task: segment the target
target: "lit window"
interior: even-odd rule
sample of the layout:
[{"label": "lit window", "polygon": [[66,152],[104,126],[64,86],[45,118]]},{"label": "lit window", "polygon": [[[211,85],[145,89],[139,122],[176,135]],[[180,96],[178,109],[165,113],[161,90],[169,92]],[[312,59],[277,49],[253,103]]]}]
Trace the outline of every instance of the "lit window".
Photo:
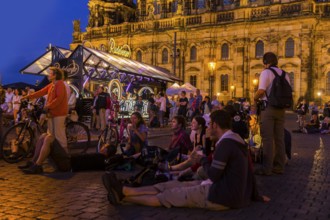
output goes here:
[{"label": "lit window", "polygon": [[163,49],[162,54],[162,64],[167,64],[168,62],[168,51],[165,47],[165,49]]},{"label": "lit window", "polygon": [[264,54],[264,45],[263,41],[259,40],[256,45],[256,58],[262,58]]},{"label": "lit window", "polygon": [[294,40],[292,38],[288,38],[285,44],[285,57],[293,57],[294,55]]},{"label": "lit window", "polygon": [[221,50],[221,59],[224,60],[228,60],[229,56],[229,48],[228,43],[227,45],[226,43],[222,45]]},{"label": "lit window", "polygon": [[194,86],[195,88],[197,84],[197,76],[196,75],[192,75],[191,77],[190,75],[190,84]]},{"label": "lit window", "polygon": [[195,46],[193,46],[192,48],[191,46],[190,53],[190,61],[196,61],[197,59],[197,50]]},{"label": "lit window", "polygon": [[228,74],[224,74],[220,76],[220,82],[221,82],[220,86],[220,90],[221,92],[226,91],[228,91],[228,87],[229,83],[228,78]]}]

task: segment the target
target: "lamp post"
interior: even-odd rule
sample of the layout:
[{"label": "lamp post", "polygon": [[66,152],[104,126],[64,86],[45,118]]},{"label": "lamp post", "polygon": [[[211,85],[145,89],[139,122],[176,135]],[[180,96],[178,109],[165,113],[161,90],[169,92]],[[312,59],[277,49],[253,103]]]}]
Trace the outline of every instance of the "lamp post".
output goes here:
[{"label": "lamp post", "polygon": [[209,82],[210,94],[209,94],[212,99],[213,93],[213,86],[214,76],[214,72],[216,65],[216,63],[214,62],[209,62],[208,65],[210,71]]},{"label": "lamp post", "polygon": [[233,85],[230,86],[231,91],[231,95],[233,99],[234,95],[235,86]]}]

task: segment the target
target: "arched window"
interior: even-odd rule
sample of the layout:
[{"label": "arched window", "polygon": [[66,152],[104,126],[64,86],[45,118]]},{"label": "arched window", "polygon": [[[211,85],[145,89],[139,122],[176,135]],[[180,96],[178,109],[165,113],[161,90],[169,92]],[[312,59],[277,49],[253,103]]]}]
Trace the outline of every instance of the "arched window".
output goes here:
[{"label": "arched window", "polygon": [[221,59],[224,60],[228,60],[229,58],[229,47],[227,43],[226,43],[222,45],[221,50]]},{"label": "arched window", "polygon": [[293,93],[294,91],[294,73],[292,72],[289,73],[290,82],[292,89]]},{"label": "arched window", "polygon": [[142,62],[142,54],[141,50],[138,50],[136,54],[136,59],[137,61]]},{"label": "arched window", "polygon": [[288,38],[285,44],[285,57],[293,57],[294,55],[294,40],[292,38]]},{"label": "arched window", "polygon": [[327,73],[326,84],[326,93],[325,91],[326,95],[330,95],[330,72]]},{"label": "arched window", "polygon": [[259,40],[256,44],[256,58],[262,58],[264,54],[264,45],[263,41]]},{"label": "arched window", "polygon": [[191,46],[190,53],[190,61],[196,61],[197,59],[197,50],[195,46],[193,46],[192,48]]},{"label": "arched window", "polygon": [[190,84],[194,86],[195,88],[197,84],[197,76],[196,75],[192,75],[191,77],[190,75]]},{"label": "arched window", "polygon": [[225,91],[229,91],[228,88],[229,81],[228,80],[228,74],[222,74],[220,77],[220,90],[221,92]]},{"label": "arched window", "polygon": [[168,51],[165,47],[162,51],[162,64],[167,64],[168,62]]}]

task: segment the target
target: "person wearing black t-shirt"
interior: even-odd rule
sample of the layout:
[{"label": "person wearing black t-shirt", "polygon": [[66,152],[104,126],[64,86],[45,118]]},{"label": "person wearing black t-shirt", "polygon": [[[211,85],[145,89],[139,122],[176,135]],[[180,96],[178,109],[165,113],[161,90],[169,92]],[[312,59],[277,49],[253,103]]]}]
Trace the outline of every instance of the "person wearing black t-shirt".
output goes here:
[{"label": "person wearing black t-shirt", "polygon": [[187,110],[188,100],[186,96],[186,92],[184,91],[181,92],[181,98],[180,96],[178,107],[179,105],[178,114],[179,115],[180,115],[184,117],[186,117]]}]

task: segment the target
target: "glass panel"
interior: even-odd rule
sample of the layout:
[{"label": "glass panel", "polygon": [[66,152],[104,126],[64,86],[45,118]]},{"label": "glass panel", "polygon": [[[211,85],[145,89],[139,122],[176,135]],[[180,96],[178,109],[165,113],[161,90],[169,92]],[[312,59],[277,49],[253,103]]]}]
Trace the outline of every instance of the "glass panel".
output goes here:
[{"label": "glass panel", "polygon": [[264,53],[264,44],[263,42],[259,40],[256,45],[256,58],[262,58]]}]

